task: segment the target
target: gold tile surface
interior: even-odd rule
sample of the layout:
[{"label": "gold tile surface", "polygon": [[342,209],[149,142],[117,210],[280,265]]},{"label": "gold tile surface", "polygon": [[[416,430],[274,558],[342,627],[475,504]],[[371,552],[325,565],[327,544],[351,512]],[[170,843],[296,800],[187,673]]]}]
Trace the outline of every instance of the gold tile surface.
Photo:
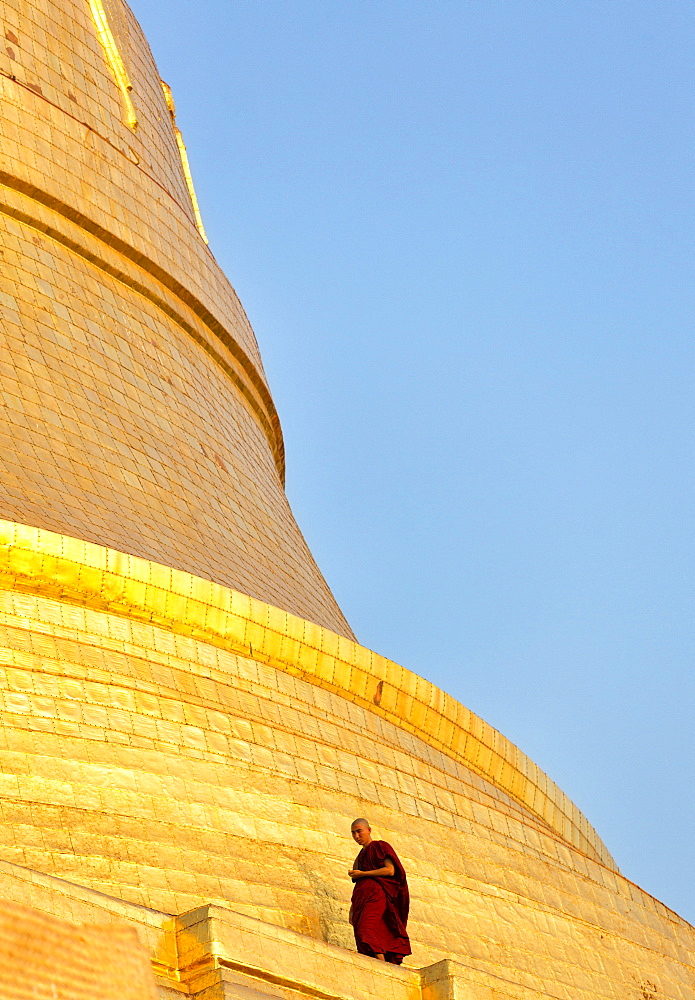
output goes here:
[{"label": "gold tile surface", "polygon": [[[559,788],[502,735],[424,679],[394,665],[378,655],[323,628],[221,586],[200,581],[183,572],[173,573],[166,567],[51,532],[11,522],[0,522],[0,582],[11,588],[72,601],[70,616],[80,615],[77,606],[124,614],[129,618],[159,624],[177,634],[200,639],[220,649],[249,656],[297,677],[306,678],[356,705],[411,732],[489,780],[547,826],[605,864],[615,865],[592,827]],[[439,730],[450,733],[449,743],[442,741]],[[397,676],[399,687],[387,680]],[[336,651],[332,656],[324,652],[325,647]]]},{"label": "gold tile surface", "polygon": [[[82,0],[5,0],[0,6],[5,44],[0,50],[0,212],[3,258],[0,286],[3,408],[0,423],[0,514],[102,543],[225,583],[352,636],[292,516],[282,486],[284,455],[279,421],[264,376],[256,341],[240,303],[200,236],[173,120],[148,46],[128,8],[116,0],[92,5]],[[139,123],[131,128],[122,101],[128,92]],[[106,41],[98,11],[109,13]],[[114,69],[119,58],[128,69],[125,76]]]},{"label": "gold tile surface", "polygon": [[[198,995],[201,1000],[258,996],[402,1000],[695,1000],[695,929],[623,877],[592,826],[548,776],[498,732],[432,684],[356,643],[293,518],[284,493],[282,435],[253,332],[237,298],[204,242],[171,110],[145,39],[123,0],[0,0],[0,213],[2,240],[0,392],[0,691],[0,887],[4,900],[65,921],[122,920],[136,929],[158,971],[160,1000]],[[404,859],[413,893],[409,969],[385,969],[354,953],[348,922],[351,819],[366,813]],[[17,911],[37,940],[36,996],[41,994],[45,922]],[[6,981],[13,975],[0,955],[0,997]]]},{"label": "gold tile surface", "polygon": [[0,999],[5,1000],[37,1000],[44,997],[64,1000],[156,1000],[156,985],[146,949],[139,943],[136,931],[128,926],[107,928],[75,925],[27,906],[0,899]]},{"label": "gold tile surface", "polygon": [[[0,547],[0,858],[157,910],[177,914],[211,903],[349,950],[352,946],[347,918],[350,884],[343,874],[355,854],[348,827],[353,816],[367,813],[379,835],[395,843],[408,870],[412,893],[412,968],[452,959],[466,966],[470,990],[501,978],[508,996],[564,996],[578,1000],[631,995],[641,982],[658,982],[661,996],[681,1000],[695,998],[695,929],[620,875],[592,830],[559,790],[499,734],[423,680],[365,650],[248,596],[85,542],[6,522]],[[400,689],[419,705],[436,706],[459,736],[454,750],[394,710]],[[403,685],[379,705],[367,700],[358,678],[365,673]],[[333,650],[322,659],[302,656],[305,632],[312,642]],[[265,654],[265,631],[279,640],[284,659]],[[506,772],[518,776],[513,788],[500,787]],[[449,974],[426,989],[448,990]]]}]

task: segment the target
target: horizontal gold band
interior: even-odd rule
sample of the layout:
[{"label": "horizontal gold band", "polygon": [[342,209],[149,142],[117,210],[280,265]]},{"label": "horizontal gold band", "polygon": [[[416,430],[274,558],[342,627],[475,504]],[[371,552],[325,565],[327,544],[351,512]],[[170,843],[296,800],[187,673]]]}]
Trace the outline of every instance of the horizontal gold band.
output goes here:
[{"label": "horizontal gold band", "polygon": [[[0,169],[0,183],[8,192],[15,192],[75,226],[76,231],[68,234],[57,219],[52,224],[38,212],[21,208],[6,196],[0,203],[0,211],[43,233],[145,297],[172,319],[204,348],[235,385],[261,427],[271,450],[280,479],[284,485],[285,465],[284,446],[279,418],[269,390],[248,355],[226,329],[195,296],[162,267],[70,206],[26,181]],[[208,336],[202,335],[193,323],[185,318],[180,305],[185,305],[208,332]],[[215,348],[209,338],[209,334],[226,348],[234,363],[229,365]],[[109,249],[120,255],[120,267],[108,259]],[[96,251],[84,244],[90,236],[99,241]],[[181,303],[177,309],[175,300]]]},{"label": "horizontal gold band", "polygon": [[184,572],[77,539],[7,521],[0,521],[0,587],[30,592],[139,620],[144,620],[237,653],[241,653],[334,692],[379,715],[481,775],[525,807],[565,841],[616,871],[616,865],[594,829],[564,793],[525,755],[488,724],[426,680],[346,638],[251,597]]}]

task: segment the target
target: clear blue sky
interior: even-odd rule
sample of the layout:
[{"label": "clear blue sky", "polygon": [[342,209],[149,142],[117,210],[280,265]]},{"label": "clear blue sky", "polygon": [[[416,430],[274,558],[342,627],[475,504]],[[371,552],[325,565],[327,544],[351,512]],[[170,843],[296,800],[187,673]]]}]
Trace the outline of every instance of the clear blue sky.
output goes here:
[{"label": "clear blue sky", "polygon": [[695,3],[680,0],[130,0],[174,94],[212,249],[242,298],[259,340],[287,439],[289,496],[307,539],[361,642],[441,685],[518,744],[572,797],[600,832],[626,875],[695,923],[695,627],[693,193]]}]

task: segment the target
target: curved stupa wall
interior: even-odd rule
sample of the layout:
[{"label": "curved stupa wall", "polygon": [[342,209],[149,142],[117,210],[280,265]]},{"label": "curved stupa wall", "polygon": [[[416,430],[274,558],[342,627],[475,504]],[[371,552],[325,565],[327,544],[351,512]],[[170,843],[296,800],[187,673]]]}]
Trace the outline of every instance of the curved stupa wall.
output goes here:
[{"label": "curved stupa wall", "polygon": [[211,902],[346,948],[353,947],[347,917],[351,887],[345,873],[356,851],[348,829],[353,816],[367,813],[379,835],[396,843],[408,872],[412,898],[410,928],[415,968],[449,958],[500,982],[501,997],[640,998],[651,983],[661,996],[679,1000],[695,997],[695,929],[619,874],[609,854],[584,817],[537,767],[494,730],[426,681],[343,637],[248,597],[184,573],[69,538],[5,522],[0,525],[0,858],[157,910],[175,914]]},{"label": "curved stupa wall", "polygon": [[253,335],[244,312],[205,244],[172,106],[139,28],[122,0],[3,0],[0,214],[3,226],[3,398],[0,463],[0,681],[0,861],[169,915],[212,903],[350,950],[348,867],[355,855],[348,824],[366,812],[379,835],[395,842],[410,874],[415,967],[453,958],[488,983],[479,997],[520,1000],[548,996],[563,1000],[694,1000],[695,929],[623,877],[590,823],[545,774],[499,733],[426,681],[356,644],[293,519],[282,488],[283,441]]},{"label": "curved stupa wall", "polygon": [[[252,331],[238,298],[215,262],[197,226],[171,111],[148,45],[129,9],[118,0],[13,0],[2,5],[4,42],[0,55],[3,264],[2,268],[4,432],[0,454],[0,515],[118,548],[229,585],[343,633],[352,634],[294,521],[282,487],[284,457],[281,431]],[[119,58],[128,63],[128,102],[118,85]],[[112,30],[105,39],[94,16],[107,11]]]}]

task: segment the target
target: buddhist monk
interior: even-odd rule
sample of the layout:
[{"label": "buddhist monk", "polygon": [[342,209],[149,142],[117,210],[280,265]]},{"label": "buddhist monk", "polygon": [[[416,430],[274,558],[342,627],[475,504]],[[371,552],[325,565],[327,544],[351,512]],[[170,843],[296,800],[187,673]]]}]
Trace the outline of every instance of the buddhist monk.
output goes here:
[{"label": "buddhist monk", "polygon": [[348,873],[354,884],[350,917],[358,952],[394,964],[401,964],[404,957],[412,953],[406,929],[409,909],[409,894],[405,872],[394,849],[386,842],[372,839],[370,826],[366,819],[358,818],[351,824],[352,837],[361,848],[352,868]]}]

